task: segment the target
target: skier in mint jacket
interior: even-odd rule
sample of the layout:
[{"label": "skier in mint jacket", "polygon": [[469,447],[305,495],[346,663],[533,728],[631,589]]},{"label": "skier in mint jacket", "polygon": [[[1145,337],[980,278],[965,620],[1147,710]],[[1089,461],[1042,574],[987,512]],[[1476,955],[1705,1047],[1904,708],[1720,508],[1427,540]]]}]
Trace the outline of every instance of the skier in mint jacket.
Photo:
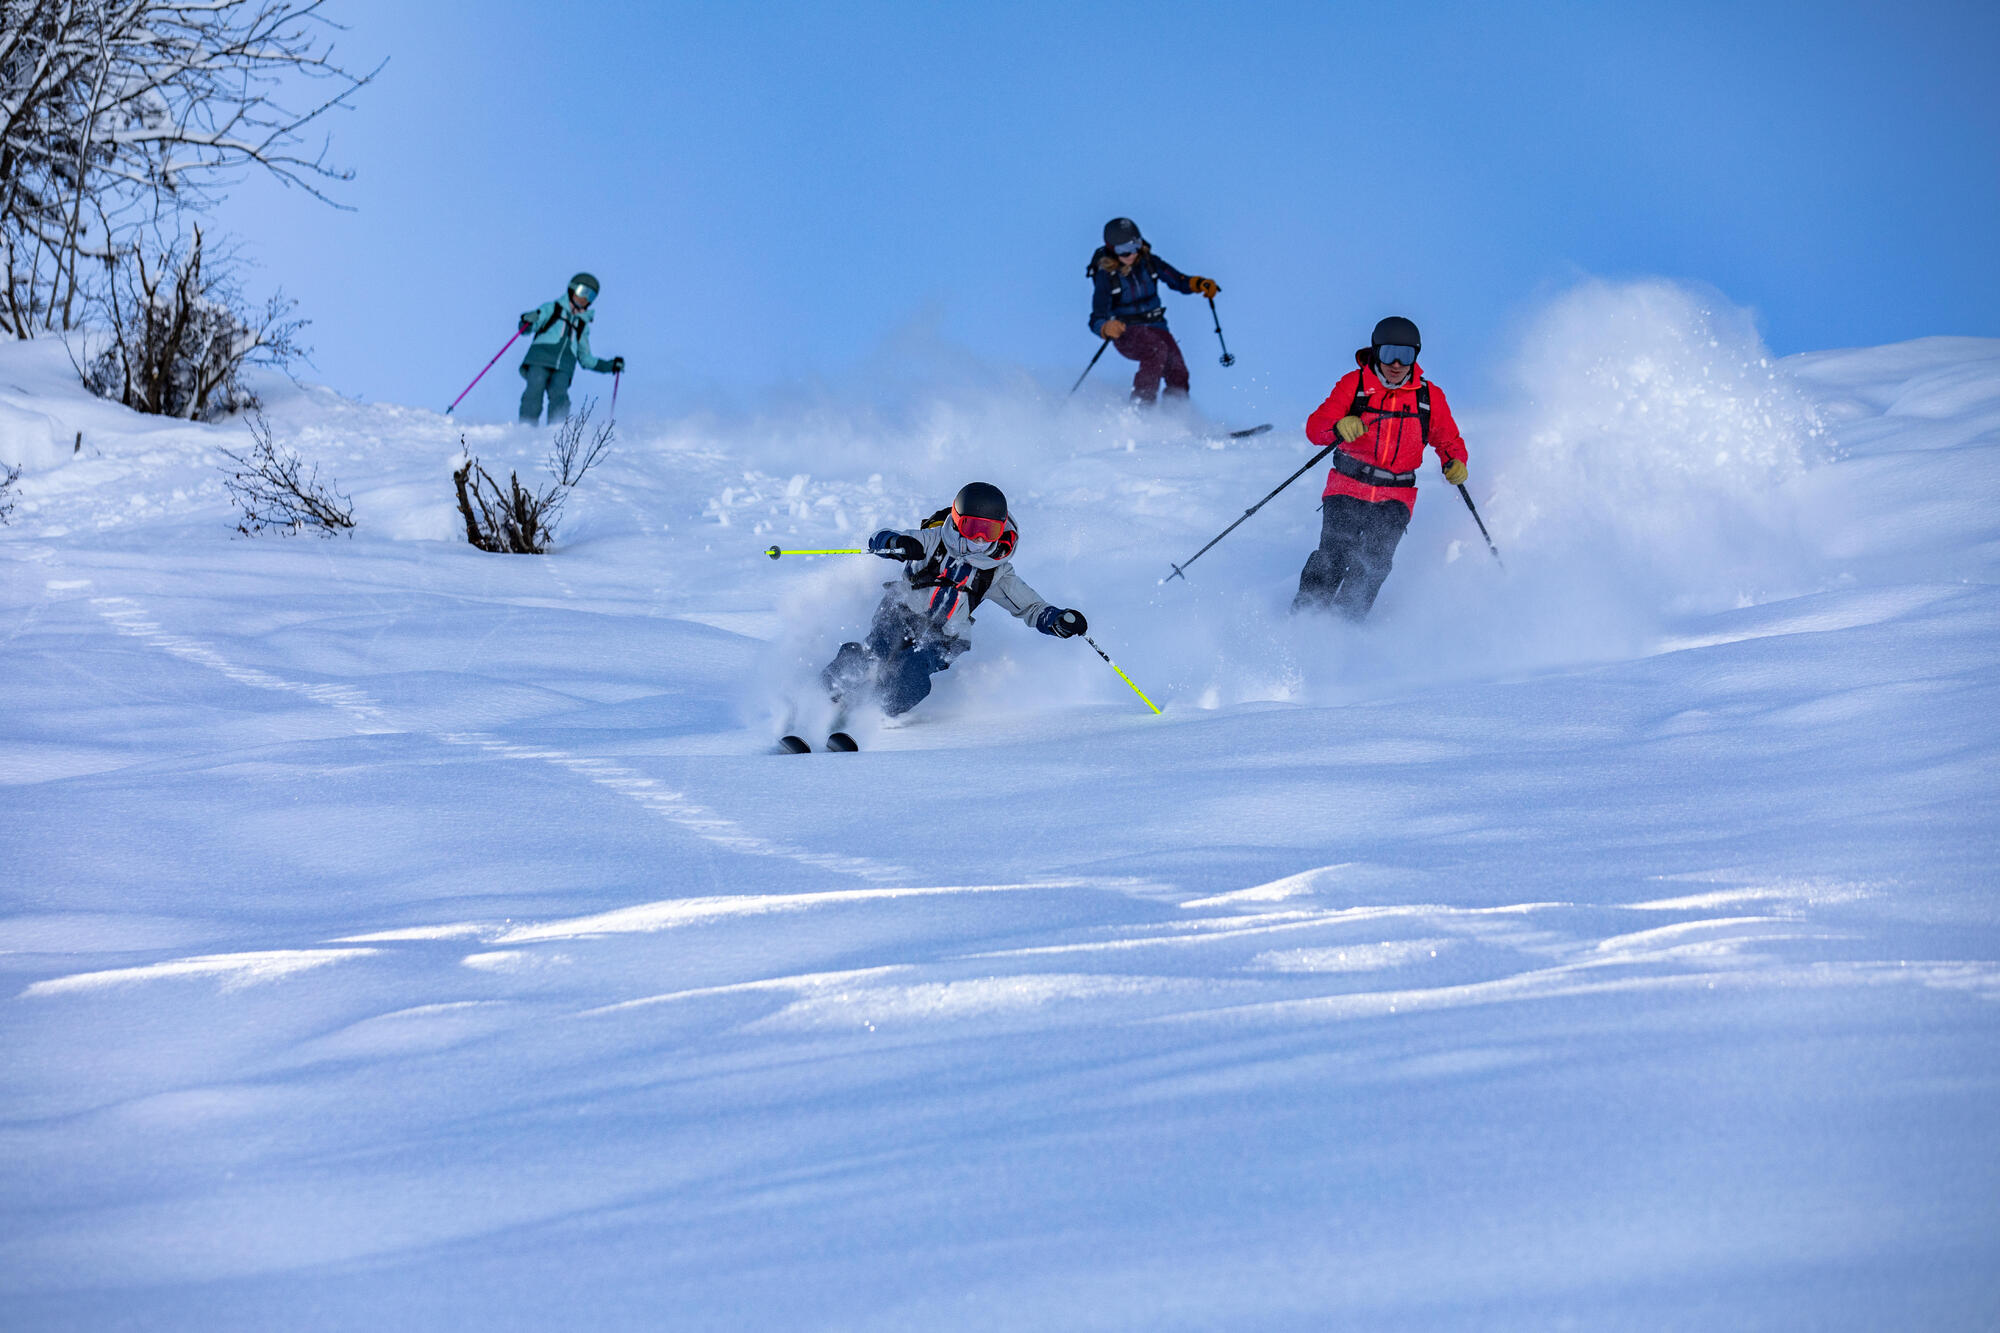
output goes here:
[{"label": "skier in mint jacket", "polygon": [[906,563],[902,576],[889,582],[865,642],[847,642],[821,675],[835,702],[844,706],[871,694],[889,717],[907,712],[931,693],[931,677],[972,646],[960,633],[987,598],[1042,632],[1061,639],[1086,633],[1088,623],[1080,611],[1052,606],[1014,572],[1010,561],[1019,537],[1002,491],[987,483],[973,481],[959,491],[952,504],[911,531],[884,529],[871,536],[868,549],[881,557]]},{"label": "skier in mint jacket", "polygon": [[577,365],[592,371],[616,374],[624,369],[624,357],[599,358],[590,351],[589,335],[599,284],[593,275],[585,272],[572,276],[564,296],[520,315],[520,333],[534,335],[519,370],[526,383],[520,404],[520,420],[530,425],[540,423],[544,396],[547,400],[547,421],[551,425],[569,415],[569,388]]}]

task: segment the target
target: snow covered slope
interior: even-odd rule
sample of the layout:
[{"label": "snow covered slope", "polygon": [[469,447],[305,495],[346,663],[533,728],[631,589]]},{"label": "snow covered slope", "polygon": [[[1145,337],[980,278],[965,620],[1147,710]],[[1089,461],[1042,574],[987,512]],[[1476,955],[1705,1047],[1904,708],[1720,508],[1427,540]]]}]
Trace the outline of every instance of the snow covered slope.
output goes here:
[{"label": "snow covered slope", "polygon": [[[1948,338],[1769,362],[1744,319],[1696,292],[1642,283],[1580,289],[1525,331],[1517,391],[1497,405],[1451,383],[1504,573],[1433,472],[1375,618],[1356,630],[1286,616],[1318,489],[1303,480],[1171,586],[1156,581],[1306,457],[1295,414],[1263,439],[1217,446],[1205,424],[1004,384],[882,410],[824,400],[631,432],[577,494],[560,548],[546,559],[481,555],[459,538],[448,476],[461,439],[491,462],[533,468],[539,438],[287,387],[270,395],[277,434],[354,496],[352,538],[237,538],[215,463],[246,431],[145,421],[79,395],[58,347],[0,346],[0,460],[28,467],[0,547],[0,1052],[0,1288],[9,1327],[1364,1328],[1991,1328],[2000,1317],[2000,940],[1993,900],[2000,685],[2000,342]],[[1041,637],[997,612],[907,726],[865,725],[863,754],[778,758],[764,751],[815,670],[864,620],[887,566],[868,559],[767,560],[765,545],[852,544],[876,523],[909,524],[975,477],[1007,489],[1024,532],[1017,567],[1044,595],[1087,611],[1097,637],[1166,711],[1155,719],[1085,646]]]}]

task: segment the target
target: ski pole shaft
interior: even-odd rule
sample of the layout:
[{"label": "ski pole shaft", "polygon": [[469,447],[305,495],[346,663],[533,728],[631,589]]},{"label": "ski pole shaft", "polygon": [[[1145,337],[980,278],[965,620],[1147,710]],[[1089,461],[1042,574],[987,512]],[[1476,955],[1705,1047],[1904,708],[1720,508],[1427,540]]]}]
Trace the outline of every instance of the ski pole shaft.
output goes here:
[{"label": "ski pole shaft", "polygon": [[1184,569],[1228,535],[1277,495],[1332,452],[1336,445],[1329,445],[1310,459],[1299,469],[1249,509],[1185,562],[1171,565],[1173,573],[1160,581],[1163,585],[1177,576],[1185,580]]},{"label": "ski pole shaft", "polygon": [[449,415],[462,400],[521,335],[518,330],[474,378],[448,408],[445,415]]},{"label": "ski pole shaft", "polygon": [[1207,298],[1214,322],[1214,330],[1221,348],[1220,364],[1226,367],[1233,365],[1235,359],[1232,354],[1228,351],[1221,327],[1213,295]]},{"label": "ski pole shaft", "polygon": [[1504,571],[1505,566],[1479,514],[1466,486],[1461,482],[1457,488],[1463,498],[1491,552]]},{"label": "ski pole shaft", "polygon": [[766,549],[765,554],[775,561],[785,555],[834,555],[873,554],[865,548],[845,549],[794,549],[788,550],[775,545]]},{"label": "ski pole shaft", "polygon": [[1087,633],[1084,639],[1149,708],[1157,716],[1161,711],[1109,656]]},{"label": "ski pole shaft", "polygon": [[1079,376],[1069,392],[1072,396],[1077,390],[1106,350],[1111,344],[1111,339],[1104,339],[1083,372]]},{"label": "ski pole shaft", "polygon": [[616,371],[614,375],[614,388],[607,420],[607,427],[615,422],[616,403],[623,371]]}]

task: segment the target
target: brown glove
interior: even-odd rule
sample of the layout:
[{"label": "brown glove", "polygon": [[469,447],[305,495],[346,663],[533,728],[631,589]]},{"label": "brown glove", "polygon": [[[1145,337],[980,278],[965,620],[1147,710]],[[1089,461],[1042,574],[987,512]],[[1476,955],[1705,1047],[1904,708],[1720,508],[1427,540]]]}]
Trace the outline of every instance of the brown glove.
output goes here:
[{"label": "brown glove", "polygon": [[1352,443],[1364,433],[1364,423],[1358,415],[1347,415],[1336,421],[1334,429],[1340,440],[1345,443]]},{"label": "brown glove", "polygon": [[1105,321],[1100,327],[1101,335],[1108,340],[1115,340],[1123,335],[1127,327],[1125,323],[1115,318]]},{"label": "brown glove", "polygon": [[1218,284],[1210,278],[1192,275],[1188,278],[1193,294],[1211,298],[1219,294],[1220,289]]},{"label": "brown glove", "polygon": [[1461,485],[1466,482],[1468,475],[1467,464],[1461,460],[1446,460],[1443,470],[1445,479],[1452,485]]}]

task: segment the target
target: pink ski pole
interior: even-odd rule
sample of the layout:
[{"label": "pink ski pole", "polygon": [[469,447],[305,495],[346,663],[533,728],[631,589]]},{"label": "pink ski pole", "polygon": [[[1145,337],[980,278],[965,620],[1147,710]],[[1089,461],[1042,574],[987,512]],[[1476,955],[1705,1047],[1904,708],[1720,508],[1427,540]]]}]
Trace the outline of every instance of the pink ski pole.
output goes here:
[{"label": "pink ski pole", "polygon": [[614,388],[607,421],[607,426],[615,422],[615,412],[619,386],[622,378],[622,371],[614,372]]},{"label": "pink ski pole", "polygon": [[518,330],[474,378],[448,408],[445,415],[449,415],[478,382],[520,337],[522,333]]}]

